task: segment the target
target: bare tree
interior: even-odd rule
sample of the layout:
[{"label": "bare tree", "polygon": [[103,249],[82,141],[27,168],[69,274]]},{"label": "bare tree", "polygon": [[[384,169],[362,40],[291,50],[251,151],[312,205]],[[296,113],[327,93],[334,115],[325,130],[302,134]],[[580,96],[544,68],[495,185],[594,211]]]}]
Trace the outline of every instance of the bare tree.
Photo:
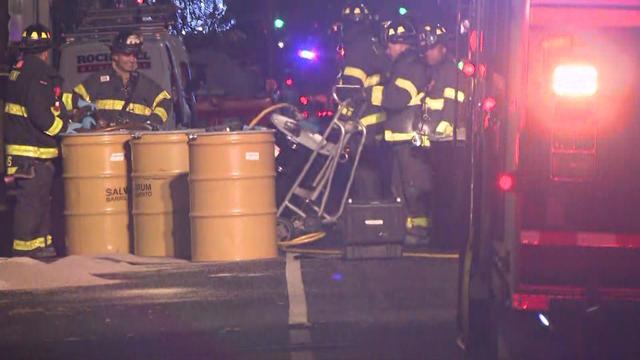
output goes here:
[{"label": "bare tree", "polygon": [[227,30],[235,24],[235,19],[228,17],[226,13],[227,8],[223,0],[172,0],[178,9],[177,16],[177,31],[184,35],[189,34],[205,34],[212,31],[217,32],[221,32]]}]

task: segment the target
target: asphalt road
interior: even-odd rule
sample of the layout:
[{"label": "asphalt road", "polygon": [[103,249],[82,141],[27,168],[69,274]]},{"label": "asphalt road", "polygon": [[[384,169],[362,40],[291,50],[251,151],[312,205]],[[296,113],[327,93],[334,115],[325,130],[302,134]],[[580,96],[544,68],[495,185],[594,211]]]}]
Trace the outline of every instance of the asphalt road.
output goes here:
[{"label": "asphalt road", "polygon": [[[126,266],[144,270],[96,274],[98,278],[114,283],[91,286],[73,286],[15,291],[0,291],[0,359],[445,359],[464,359],[463,353],[456,344],[457,258],[410,258],[351,261],[328,257],[314,258],[288,255],[274,260],[215,264],[163,262],[149,264],[132,256],[123,259],[97,259],[101,261],[127,262]],[[500,339],[503,359],[640,359],[640,308],[633,304],[610,306],[574,306],[558,303],[545,315],[550,323],[545,327],[536,313],[506,312],[501,314]],[[68,271],[81,272],[80,268],[61,269],[50,264],[55,276],[70,277]],[[67,263],[83,266],[96,259],[76,258]]]},{"label": "asphalt road", "polygon": [[462,359],[462,352],[456,345],[456,293],[457,261],[453,259],[410,259],[352,261],[330,258],[301,258],[291,256],[273,260],[220,264],[174,264],[161,266],[152,271],[108,274],[99,277],[120,281],[116,284],[31,291],[0,292],[0,358],[7,359],[419,359]]}]

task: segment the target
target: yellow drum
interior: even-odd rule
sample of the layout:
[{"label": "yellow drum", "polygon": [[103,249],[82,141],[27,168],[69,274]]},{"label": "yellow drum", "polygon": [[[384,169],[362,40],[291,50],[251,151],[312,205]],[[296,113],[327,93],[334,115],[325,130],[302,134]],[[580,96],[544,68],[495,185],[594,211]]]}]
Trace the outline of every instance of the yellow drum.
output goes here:
[{"label": "yellow drum", "polygon": [[189,152],[188,137],[193,131],[170,131],[166,132],[142,132],[134,134],[131,144],[132,156],[132,174],[134,234],[134,251],[136,255],[147,256],[163,256],[188,258],[190,251],[189,210],[189,186],[188,182],[189,166]]},{"label": "yellow drum", "polygon": [[202,133],[190,142],[191,239],[192,260],[197,261],[229,261],[271,258],[277,256],[276,229],[274,135],[272,131],[248,131],[240,132]]},{"label": "yellow drum", "polygon": [[130,249],[128,178],[128,162],[129,156],[128,143],[131,136],[128,132],[115,132],[111,133],[91,133],[67,135],[62,139],[63,172],[65,196],[66,242],[68,254],[128,253]]}]

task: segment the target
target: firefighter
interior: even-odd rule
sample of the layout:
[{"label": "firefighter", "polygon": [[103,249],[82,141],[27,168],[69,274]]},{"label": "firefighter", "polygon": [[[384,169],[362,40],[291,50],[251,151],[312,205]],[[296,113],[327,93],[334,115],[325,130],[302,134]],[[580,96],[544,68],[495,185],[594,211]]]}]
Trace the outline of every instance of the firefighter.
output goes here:
[{"label": "firefighter", "polygon": [[[380,84],[382,75],[388,70],[389,63],[382,46],[376,36],[373,24],[373,16],[364,3],[356,3],[345,6],[342,11],[342,40],[341,47],[344,58],[342,71],[339,77],[339,84],[358,86],[364,89]],[[383,154],[381,144],[383,127],[382,123],[385,119],[385,114],[380,107],[367,104],[364,109],[358,109],[361,123],[366,128],[367,136],[354,180],[353,195],[354,199],[364,202],[380,200],[384,197],[383,169],[380,159]],[[353,104],[356,108],[361,104]]]},{"label": "firefighter", "polygon": [[420,59],[416,48],[417,40],[417,32],[411,22],[404,20],[393,21],[386,26],[385,39],[387,46],[387,54],[392,62],[389,74],[383,85],[372,86],[367,94],[372,104],[385,110],[388,118],[385,122],[384,139],[390,151],[392,160],[391,183],[393,195],[404,200],[407,214],[407,227],[408,235],[406,239],[408,244],[428,242],[431,181],[431,173],[427,158],[426,147],[429,141],[418,133],[421,120],[421,104],[428,81],[426,70]]},{"label": "firefighter", "polygon": [[132,121],[144,123],[154,129],[161,129],[171,115],[172,107],[171,95],[153,80],[138,71],[138,57],[142,52],[143,40],[141,36],[130,31],[122,31],[114,38],[111,48],[112,68],[94,73],[81,83],[74,87],[73,92],[64,94],[64,104],[67,109],[78,109],[87,104],[96,108],[101,128],[110,125],[116,125]]},{"label": "firefighter", "polygon": [[52,46],[51,31],[41,24],[29,25],[23,32],[19,46],[23,56],[10,71],[5,108],[5,157],[7,174],[15,178],[16,190],[16,201],[13,224],[13,255],[38,258],[55,257],[56,253],[52,245],[53,240],[50,231],[51,192],[54,174],[54,160],[58,157],[59,153],[56,137],[67,130],[66,111],[61,105],[60,99],[62,80],[54,68],[48,64],[49,50]]},{"label": "firefighter", "polygon": [[440,25],[428,25],[423,26],[420,36],[420,45],[425,60],[429,67],[431,80],[424,104],[428,121],[431,126],[430,133],[433,137],[442,140],[452,140],[456,114],[461,108],[460,104],[465,101],[465,94],[458,84],[460,79],[456,61],[450,54],[447,40],[449,35],[444,27]]},{"label": "firefighter", "polygon": [[465,93],[462,84],[463,82],[456,61],[449,50],[450,36],[445,27],[438,24],[427,24],[422,27],[419,37],[423,57],[429,68],[431,80],[424,102],[424,115],[429,128],[430,139],[439,141],[431,141],[431,162],[434,173],[434,213],[433,244],[439,247],[446,248],[455,247],[463,242],[464,216],[461,208],[464,196],[463,180],[464,176],[464,153],[455,148],[453,140],[455,125],[458,140],[463,140],[464,134],[464,122],[456,120],[461,118]]}]

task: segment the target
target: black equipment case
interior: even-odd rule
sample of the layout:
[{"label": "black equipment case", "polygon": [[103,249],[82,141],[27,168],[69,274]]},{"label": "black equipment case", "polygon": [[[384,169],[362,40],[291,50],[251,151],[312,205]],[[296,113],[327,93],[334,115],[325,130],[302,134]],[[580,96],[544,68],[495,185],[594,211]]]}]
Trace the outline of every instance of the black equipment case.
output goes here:
[{"label": "black equipment case", "polygon": [[345,250],[345,258],[350,259],[383,258],[398,257],[402,255],[402,246],[406,232],[406,218],[402,201],[377,202],[360,204],[349,201],[343,219]]}]

